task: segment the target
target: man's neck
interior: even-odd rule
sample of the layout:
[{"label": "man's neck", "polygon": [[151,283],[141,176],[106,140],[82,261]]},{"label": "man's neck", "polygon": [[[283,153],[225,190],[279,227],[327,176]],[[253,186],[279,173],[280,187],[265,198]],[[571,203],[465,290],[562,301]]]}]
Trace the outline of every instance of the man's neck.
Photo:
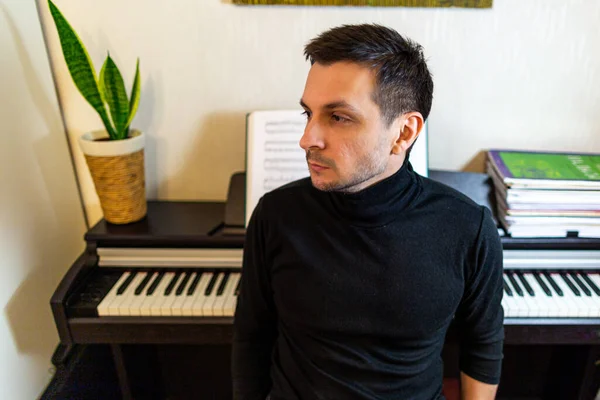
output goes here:
[{"label": "man's neck", "polygon": [[372,177],[344,191],[346,193],[357,193],[366,189],[388,178],[398,172],[403,165],[405,158],[405,154],[397,157],[391,158],[389,162],[383,172]]}]

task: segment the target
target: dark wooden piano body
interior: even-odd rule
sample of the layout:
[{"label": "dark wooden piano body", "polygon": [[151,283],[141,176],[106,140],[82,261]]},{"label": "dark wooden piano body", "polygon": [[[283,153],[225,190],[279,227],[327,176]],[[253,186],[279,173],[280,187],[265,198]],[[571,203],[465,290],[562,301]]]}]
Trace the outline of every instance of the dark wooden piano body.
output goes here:
[{"label": "dark wooden piano body", "polygon": [[[68,311],[68,300],[98,266],[98,248],[242,248],[244,235],[229,235],[223,221],[226,204],[215,202],[169,202],[151,201],[148,205],[148,216],[140,222],[123,226],[111,225],[102,220],[85,235],[87,247],[63,278],[51,299],[52,310],[61,342],[54,356],[55,365],[63,363],[73,346],[84,345],[108,344],[111,348],[117,373],[124,398],[185,398],[226,398],[230,395],[229,380],[229,358],[233,317],[125,317],[71,318]],[[510,397],[521,391],[532,398],[593,399],[598,388],[600,379],[600,318],[581,319],[575,318],[552,319],[544,318],[514,319],[505,320],[505,359],[502,384],[498,394]],[[575,238],[535,240],[503,238],[504,249],[538,250],[543,249],[600,250],[600,239],[585,239]],[[444,356],[447,376],[458,375],[456,333],[451,327],[448,334]],[[195,373],[189,369],[197,369],[197,385],[181,382],[187,372],[193,382]],[[167,359],[174,360],[187,355],[192,359],[174,362],[175,366],[159,365]],[[197,388],[211,383],[224,387],[207,390]],[[190,393],[185,394],[173,385],[179,385]],[[177,363],[184,370],[177,372]],[[173,378],[177,383],[164,382]],[[208,377],[205,383],[199,376]]]}]

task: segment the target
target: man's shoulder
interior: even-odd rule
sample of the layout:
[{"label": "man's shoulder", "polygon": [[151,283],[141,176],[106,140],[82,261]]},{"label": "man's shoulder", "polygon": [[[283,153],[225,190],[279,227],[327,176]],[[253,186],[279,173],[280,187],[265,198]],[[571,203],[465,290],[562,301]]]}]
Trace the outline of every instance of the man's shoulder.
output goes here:
[{"label": "man's shoulder", "polygon": [[460,191],[446,184],[436,181],[432,179],[423,177],[423,186],[427,203],[431,204],[438,212],[439,220],[443,219],[454,225],[454,230],[457,232],[471,233],[469,235],[483,236],[494,240],[498,240],[498,229],[497,224],[491,204],[488,202],[476,201]]},{"label": "man's shoulder", "polygon": [[310,177],[299,179],[283,185],[264,194],[261,200],[264,203],[270,206],[284,202],[286,204],[302,198],[311,191],[312,185]]},{"label": "man's shoulder", "polygon": [[281,223],[283,217],[288,218],[292,215],[296,215],[300,213],[305,214],[307,210],[314,206],[314,189],[309,177],[293,181],[283,185],[264,194],[260,199],[257,208],[256,213],[260,215],[261,220]]},{"label": "man's shoulder", "polygon": [[423,187],[428,199],[443,203],[449,207],[453,208],[455,210],[459,209],[465,212],[481,215],[482,210],[481,205],[476,202],[468,196],[456,189],[450,186],[430,178],[422,177],[423,181]]}]

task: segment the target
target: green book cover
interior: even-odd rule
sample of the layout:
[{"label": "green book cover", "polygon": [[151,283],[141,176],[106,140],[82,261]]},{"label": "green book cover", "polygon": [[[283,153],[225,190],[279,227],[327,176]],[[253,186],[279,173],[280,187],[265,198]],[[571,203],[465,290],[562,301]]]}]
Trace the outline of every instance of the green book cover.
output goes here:
[{"label": "green book cover", "polygon": [[565,180],[588,181],[600,181],[600,154],[553,153],[535,152],[524,152],[512,151],[492,150],[488,153],[491,159],[505,179]]}]

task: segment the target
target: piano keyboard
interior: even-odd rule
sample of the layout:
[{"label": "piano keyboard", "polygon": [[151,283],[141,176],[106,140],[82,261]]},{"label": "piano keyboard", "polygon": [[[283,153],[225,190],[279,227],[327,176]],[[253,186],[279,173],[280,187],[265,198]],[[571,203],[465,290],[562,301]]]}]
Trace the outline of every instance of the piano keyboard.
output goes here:
[{"label": "piano keyboard", "polygon": [[[139,269],[131,268],[95,269],[94,274],[80,290],[71,297],[67,305],[71,317],[101,317],[105,316],[154,317],[190,316],[195,317],[234,317],[241,273],[238,268],[162,268]],[[529,269],[505,268],[503,275],[503,305],[505,318],[600,318],[600,273],[598,269]]]},{"label": "piano keyboard", "polygon": [[572,318],[595,318],[600,317],[600,276],[599,272],[571,270],[562,271],[550,270],[528,270],[524,271],[514,270],[505,270],[503,277],[504,293],[502,303],[506,318],[546,317],[553,318],[567,317]]},{"label": "piano keyboard", "polygon": [[159,316],[163,317],[178,316],[196,316],[200,317],[215,316],[233,316],[235,311],[241,273],[199,270],[195,271],[154,271],[130,270],[115,272],[106,276],[101,280],[97,280],[95,285],[86,288],[81,292],[75,308],[80,310],[79,316]]}]

